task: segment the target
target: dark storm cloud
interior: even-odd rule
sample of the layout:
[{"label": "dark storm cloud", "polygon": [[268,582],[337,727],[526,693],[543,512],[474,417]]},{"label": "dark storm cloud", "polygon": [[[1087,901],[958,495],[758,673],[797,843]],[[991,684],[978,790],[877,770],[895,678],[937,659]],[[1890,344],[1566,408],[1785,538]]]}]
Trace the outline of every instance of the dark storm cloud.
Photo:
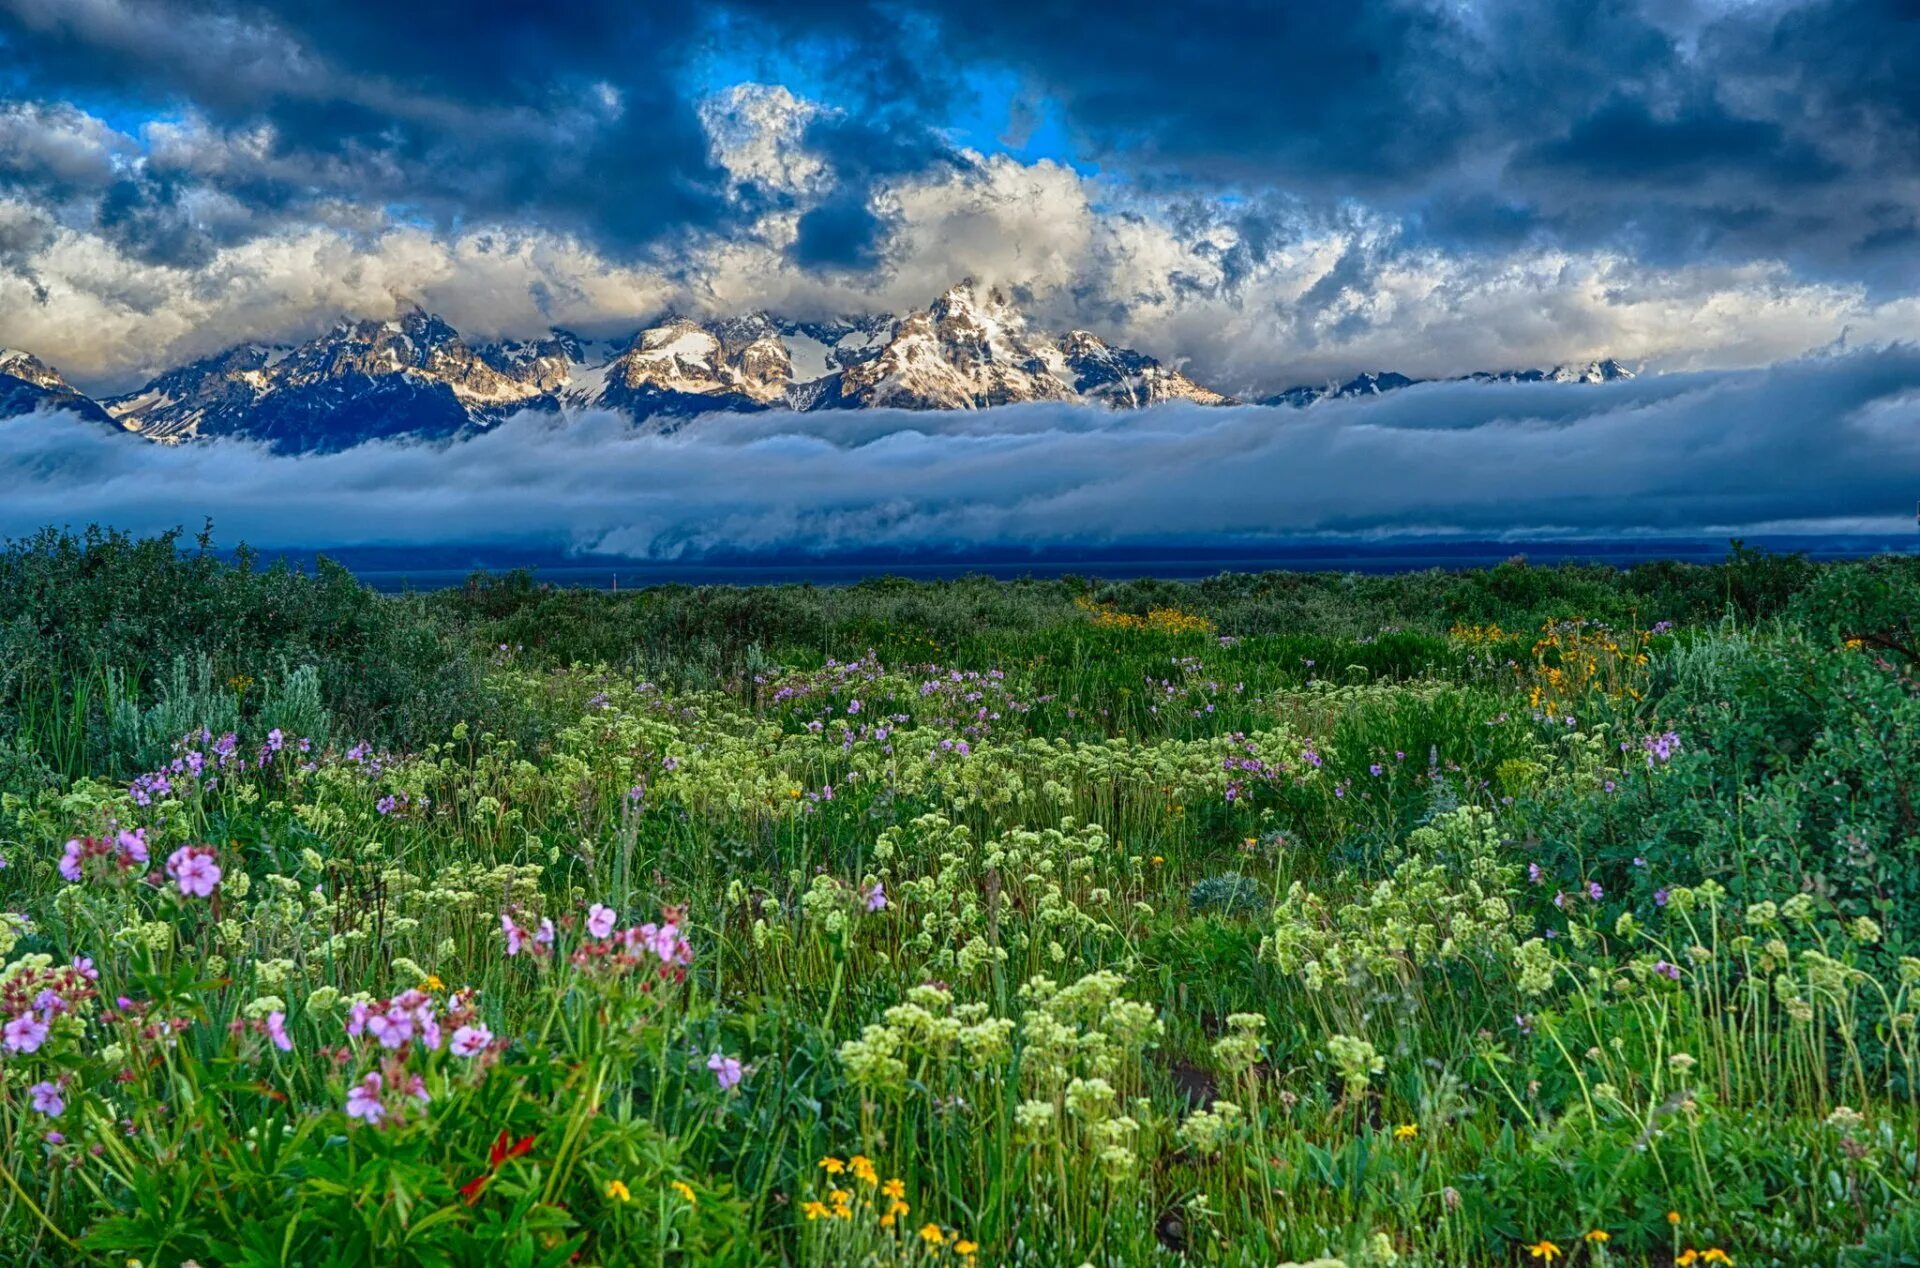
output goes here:
[{"label": "dark storm cloud", "polygon": [[[699,122],[677,76],[699,50],[707,29],[694,6],[582,3],[558,10],[539,5],[472,3],[221,4],[208,0],[10,0],[0,7],[0,29],[13,53],[14,96],[113,102],[126,111],[204,117],[220,138],[268,127],[270,142],[241,165],[230,150],[216,148],[219,161],[176,146],[169,173],[245,198],[269,228],[276,212],[307,199],[343,199],[452,225],[481,220],[529,221],[619,248],[635,248],[667,229],[717,220],[723,207]],[[154,205],[144,191],[119,191],[107,221],[125,234],[150,226],[142,254],[178,254],[185,244],[165,217],[139,214]]]},{"label": "dark storm cloud", "polygon": [[1431,383],[1370,400],[1331,401],[1307,410],[1166,406],[1137,413],[1057,404],[929,415],[888,411],[710,416],[667,436],[636,430],[612,414],[522,415],[473,440],[444,447],[379,442],[334,454],[287,458],[239,441],[161,447],[59,414],[0,423],[0,534],[95,521],[147,531],[214,518],[226,536],[265,546],[519,542],[667,558],[728,551],[1235,541],[1316,535],[1447,532],[1502,535],[1718,534],[1765,529],[1886,531],[1905,523],[1920,476],[1920,349],[1902,346],[1780,364],[1767,370],[1679,375],[1598,386]]},{"label": "dark storm cloud", "polygon": [[[192,263],[215,244],[301,216],[338,217],[341,205],[449,228],[500,222],[568,231],[626,257],[686,227],[724,231],[780,196],[726,189],[690,99],[697,66],[719,63],[793,86],[836,109],[816,119],[805,142],[838,178],[825,206],[803,205],[796,263],[844,271],[883,264],[889,228],[870,195],[887,179],[957,161],[944,129],[979,114],[981,83],[1011,77],[1008,126],[1045,101],[1086,158],[1140,189],[1333,203],[1352,196],[1403,220],[1418,239],[1451,250],[1502,249],[1527,239],[1626,248],[1654,260],[1783,258],[1811,272],[1898,290],[1919,280],[1920,6],[1913,0],[1787,0],[1719,6],[1688,0],[1367,0],[1363,3],[1124,0],[728,0],[702,5],[349,0],[0,0],[0,35],[10,59],[0,84],[15,99],[205,120],[210,133],[151,161],[150,184],[113,184],[100,220],[124,248],[144,259]],[[54,202],[58,155],[0,156],[0,179]],[[246,208],[256,223],[207,227],[180,191],[203,186]],[[1231,287],[1271,244],[1250,217],[1236,255],[1220,261]]]},{"label": "dark storm cloud", "polygon": [[212,236],[198,226],[180,205],[178,188],[171,182],[125,178],[117,181],[106,190],[99,205],[97,222],[104,235],[132,257],[145,262],[192,269],[210,262],[216,248]]},{"label": "dark storm cloud", "polygon": [[1914,0],[1837,0],[1720,6],[1628,0],[1493,0],[1457,5],[1410,0],[1344,4],[1122,4],[1089,21],[1079,5],[1013,0],[905,0],[938,22],[946,55],[1015,69],[1035,93],[1058,102],[1087,152],[1116,170],[1202,189],[1277,190],[1317,198],[1359,196],[1406,217],[1428,239],[1455,248],[1504,247],[1531,237],[1644,250],[1656,256],[1780,257],[1835,276],[1899,267],[1911,282],[1917,257],[1904,253],[1920,169],[1920,11]]},{"label": "dark storm cloud", "polygon": [[863,190],[850,193],[836,193],[800,216],[797,222],[795,240],[789,251],[791,258],[802,267],[856,270],[869,268],[878,262],[886,224],[868,205]]},{"label": "dark storm cloud", "polygon": [[873,194],[880,182],[945,166],[961,165],[964,161],[922,122],[910,116],[885,119],[896,112],[883,108],[879,120],[838,113],[819,115],[807,124],[802,145],[836,174],[836,188],[824,201],[806,211],[798,221],[796,239],[788,254],[803,268],[868,269],[880,261],[889,224],[872,209]]},{"label": "dark storm cloud", "polygon": [[1634,184],[1665,185],[1692,182],[1723,173],[1763,177],[1769,182],[1787,186],[1817,183],[1837,178],[1844,170],[1804,141],[1790,139],[1781,125],[1770,121],[1734,118],[1712,101],[1692,103],[1669,118],[1656,118],[1644,102],[1615,98],[1572,126],[1565,135],[1523,151],[1516,165],[1564,173],[1598,181],[1621,181]]}]

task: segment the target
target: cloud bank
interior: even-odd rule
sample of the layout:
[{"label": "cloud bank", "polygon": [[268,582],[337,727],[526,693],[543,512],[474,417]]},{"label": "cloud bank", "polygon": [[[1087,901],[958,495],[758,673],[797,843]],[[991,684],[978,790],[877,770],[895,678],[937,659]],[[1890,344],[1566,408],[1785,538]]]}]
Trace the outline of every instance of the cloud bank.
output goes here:
[{"label": "cloud bank", "polygon": [[1680,374],[1600,386],[1442,383],[1302,410],[1171,405],[1133,413],[1044,404],[979,412],[714,415],[662,436],[603,412],[519,416],[476,438],[447,445],[376,442],[336,454],[287,457],[238,441],[163,448],[53,413],[0,424],[0,534],[19,536],[47,524],[103,523],[145,532],[214,519],[220,538],[270,548],[513,543],[668,560],[715,553],[840,552],[874,548],[1102,546],[1155,543],[1241,543],[1331,535],[1470,534],[1497,537],[1884,532],[1907,526],[1920,486],[1920,347],[1895,345],[1750,370]]}]

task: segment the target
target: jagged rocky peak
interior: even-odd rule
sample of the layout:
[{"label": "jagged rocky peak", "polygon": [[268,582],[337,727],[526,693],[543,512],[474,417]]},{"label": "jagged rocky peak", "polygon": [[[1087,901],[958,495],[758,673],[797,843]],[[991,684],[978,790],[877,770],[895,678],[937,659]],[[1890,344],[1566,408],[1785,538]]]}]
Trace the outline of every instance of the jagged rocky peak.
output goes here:
[{"label": "jagged rocky peak", "polygon": [[1067,334],[1059,347],[1066,365],[1072,372],[1071,386],[1078,395],[1120,408],[1136,408],[1176,400],[1212,405],[1229,403],[1229,398],[1197,384],[1181,372],[1133,350],[1113,347],[1091,332],[1076,329]]},{"label": "jagged rocky peak", "polygon": [[719,340],[723,357],[740,377],[741,385],[749,394],[771,400],[781,397],[795,378],[792,358],[778,325],[767,313],[757,311],[711,323],[710,328]]},{"label": "jagged rocky peak", "polygon": [[164,373],[134,393],[107,399],[106,408],[122,427],[159,441],[176,441],[200,435],[240,430],[252,405],[270,388],[269,369],[292,350],[253,343],[235,347]]},{"label": "jagged rocky peak", "polygon": [[1536,383],[1593,384],[1629,380],[1635,377],[1634,372],[1616,360],[1609,358],[1585,363],[1571,363],[1544,370],[1480,371],[1447,379],[1423,380],[1390,371],[1368,372],[1342,383],[1295,386],[1261,400],[1262,404],[1304,407],[1325,400],[1379,395],[1425,382]]},{"label": "jagged rocky peak", "polygon": [[1635,373],[1610,357],[1602,360],[1589,362],[1582,366],[1560,366],[1553,373],[1553,380],[1559,382],[1597,383],[1634,379]]},{"label": "jagged rocky peak", "polygon": [[[150,439],[175,442],[210,436],[242,436],[292,451],[336,449],[383,437],[443,439],[483,429],[523,411],[595,406],[662,428],[697,415],[770,409],[891,408],[918,410],[973,409],[1050,400],[1129,409],[1176,401],[1216,406],[1230,401],[1175,368],[1081,328],[1055,334],[1037,327],[1007,291],[966,278],[918,309],[899,316],[881,313],[797,322],[756,311],[713,319],[671,314],[630,338],[596,341],[559,328],[531,338],[476,342],[419,305],[399,302],[390,318],[346,319],[294,347],[246,343],[169,371],[101,408],[27,353],[0,351],[0,417],[34,412],[50,400]],[[1305,407],[1335,397],[1376,397],[1419,381],[1382,370],[1339,382],[1303,384],[1261,402]],[[1463,376],[1482,382],[1605,383],[1633,377],[1619,362],[1609,359],[1554,367]]]},{"label": "jagged rocky peak", "polygon": [[563,389],[570,380],[574,366],[583,360],[585,354],[581,341],[566,332],[555,331],[545,338],[534,340],[519,340],[490,344],[479,349],[480,358],[504,378],[531,387],[536,393],[551,393]]},{"label": "jagged rocky peak", "polygon": [[47,410],[61,410],[95,422],[107,422],[111,419],[98,404],[74,388],[57,370],[25,351],[8,348],[0,350],[0,420]]},{"label": "jagged rocky peak", "polygon": [[928,307],[901,318],[880,354],[842,370],[835,403],[843,407],[888,407],[919,410],[970,409],[1043,400],[1071,400],[1074,391],[1054,372],[1061,355],[1049,340],[1028,338],[1026,318],[996,288],[981,294],[970,279],[953,286]]},{"label": "jagged rocky peak", "polygon": [[28,352],[10,348],[0,348],[0,375],[5,375],[45,390],[71,392],[75,391],[59,372]]},{"label": "jagged rocky peak", "polygon": [[735,397],[766,405],[782,400],[792,377],[790,362],[777,330],[762,314],[706,325],[681,316],[644,330],[612,364],[605,378],[606,388],[597,404],[630,405],[635,394],[724,398]]},{"label": "jagged rocky peak", "polygon": [[1635,373],[1615,359],[1607,358],[1588,362],[1562,364],[1546,370],[1536,369],[1494,372],[1480,372],[1466,376],[1470,381],[1491,382],[1537,382],[1590,384],[1630,380],[1635,377]]},{"label": "jagged rocky peak", "polygon": [[490,359],[471,347],[450,324],[416,305],[407,305],[394,319],[341,322],[325,335],[300,346],[279,365],[281,376],[295,384],[353,376],[369,378],[413,372],[447,385],[460,398],[481,406],[523,401],[547,391],[539,383],[542,357],[515,363]]},{"label": "jagged rocky peak", "polygon": [[1373,396],[1411,386],[1422,381],[1393,371],[1369,371],[1342,382],[1298,385],[1261,400],[1262,404],[1304,407],[1323,400]]}]

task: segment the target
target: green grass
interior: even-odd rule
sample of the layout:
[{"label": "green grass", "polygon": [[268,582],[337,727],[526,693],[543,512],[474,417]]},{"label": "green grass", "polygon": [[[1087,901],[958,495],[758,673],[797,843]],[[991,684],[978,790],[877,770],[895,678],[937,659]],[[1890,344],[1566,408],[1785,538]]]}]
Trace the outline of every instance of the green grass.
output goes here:
[{"label": "green grass", "polygon": [[[1920,1254],[1915,1092],[1920,734],[1910,561],[1821,567],[1741,553],[1720,569],[1502,569],[1398,578],[1226,577],[1203,583],[984,582],[579,594],[498,578],[443,595],[379,598],[334,572],[315,579],[103,535],[22,543],[0,558],[0,908],[0,1021],[21,1021],[0,1068],[0,1250],[6,1263],[281,1264],[1476,1264],[1565,1263],[1905,1264]],[[386,1047],[353,1004],[399,997],[409,1034]],[[184,849],[221,868],[211,894],[187,893],[165,868]],[[1170,608],[1198,619],[1174,634],[1097,615]],[[89,843],[77,883],[59,870],[67,840]],[[117,833],[139,831],[149,860],[136,866]]]}]

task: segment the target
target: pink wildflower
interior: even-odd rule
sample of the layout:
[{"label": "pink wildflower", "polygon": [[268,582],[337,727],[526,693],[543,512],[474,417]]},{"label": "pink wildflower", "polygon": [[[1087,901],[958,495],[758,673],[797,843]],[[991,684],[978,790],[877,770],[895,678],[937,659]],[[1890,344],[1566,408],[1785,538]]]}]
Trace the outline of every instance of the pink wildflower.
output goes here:
[{"label": "pink wildflower", "polygon": [[222,879],[222,870],[215,861],[214,850],[205,846],[183,846],[170,856],[166,865],[166,873],[174,879],[182,895],[198,897],[210,897]]},{"label": "pink wildflower", "polygon": [[117,832],[116,843],[125,858],[143,866],[149,862],[149,849],[144,837],[144,828],[130,832],[124,830]]},{"label": "pink wildflower", "polygon": [[493,1040],[492,1032],[483,1023],[460,1026],[452,1035],[451,1050],[455,1055],[466,1058],[476,1057],[488,1049]]},{"label": "pink wildflower", "polygon": [[413,1034],[413,1019],[404,1011],[398,1008],[392,1008],[384,1013],[374,1013],[366,1019],[366,1029],[381,1046],[391,1049],[401,1047]]},{"label": "pink wildflower", "polygon": [[708,1058],[707,1067],[713,1074],[721,1091],[728,1091],[734,1088],[742,1081],[744,1072],[742,1064],[738,1059],[715,1052]]},{"label": "pink wildflower", "polygon": [[291,1052],[294,1046],[291,1037],[286,1029],[286,1017],[283,1011],[274,1011],[267,1015],[264,1026],[266,1034],[277,1048],[284,1052]]},{"label": "pink wildflower", "polygon": [[386,1110],[380,1099],[384,1081],[378,1072],[371,1072],[349,1091],[346,1106],[346,1112],[350,1118],[360,1119],[370,1124],[378,1124],[385,1116]]},{"label": "pink wildflower", "polygon": [[38,1050],[48,1037],[50,1027],[31,1013],[24,1013],[10,1020],[0,1031],[0,1043],[7,1051],[24,1054],[29,1054]]}]

